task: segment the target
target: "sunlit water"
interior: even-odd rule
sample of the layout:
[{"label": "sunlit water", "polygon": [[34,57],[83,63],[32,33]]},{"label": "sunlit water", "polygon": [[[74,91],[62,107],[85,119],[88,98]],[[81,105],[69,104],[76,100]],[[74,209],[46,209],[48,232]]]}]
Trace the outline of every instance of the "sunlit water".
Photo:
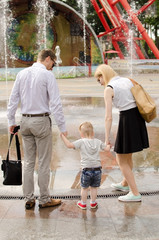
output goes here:
[{"label": "sunlit water", "polygon": [[[67,149],[64,145],[60,138],[58,129],[53,118],[53,152],[51,166],[50,165],[51,172],[50,183],[49,187],[51,192],[55,191],[64,193],[75,189],[79,190],[80,186],[80,156],[78,151]],[[105,110],[103,97],[94,97],[90,96],[84,97],[78,97],[64,96],[63,94],[62,99],[63,108],[70,140],[73,141],[79,138],[78,126],[84,121],[91,121],[94,127],[95,137],[99,138],[104,141],[104,120]],[[134,154],[134,166],[137,172],[141,172],[141,177],[144,178],[142,174],[152,168],[154,172],[158,172],[159,164],[159,126],[158,119],[152,124],[148,125],[148,130],[150,142],[150,149]],[[1,36],[4,42],[1,44],[4,54],[5,68],[0,68],[0,77],[5,78],[8,84],[8,77],[14,80],[17,73],[22,69],[8,69],[7,62],[7,28],[12,18],[12,14],[8,20],[5,12],[9,10],[8,8],[7,1],[1,1],[0,10],[2,10],[1,5],[3,8],[3,17],[0,23],[1,25]],[[47,46],[46,25],[50,22],[53,15],[48,6],[48,1],[44,0],[37,0],[36,5],[38,9],[37,26],[38,24],[38,38],[37,42],[38,46],[43,48]],[[116,162],[114,153],[102,153],[101,158],[103,170],[101,189],[105,189],[109,187],[111,182],[116,181],[121,178],[121,174],[119,174],[118,167]],[[3,97],[3,93],[4,89],[0,88],[0,94],[0,125],[0,154],[1,160],[6,158],[8,146],[8,127],[6,114],[8,95]],[[59,66],[54,68],[55,75],[68,77],[87,76],[88,74],[88,68],[85,66],[73,66],[67,67],[63,66]],[[146,64],[148,61],[144,62],[139,66],[137,61],[132,60],[133,48],[132,40],[133,36],[132,30],[130,33],[130,46],[131,72],[128,65],[128,73],[133,74],[135,68],[141,70],[145,69],[158,70],[158,65],[154,64],[159,60],[151,60],[148,62],[153,62],[149,66]],[[22,187],[4,187],[2,183],[2,173],[1,171],[0,180],[1,178],[0,184],[1,194],[10,195],[22,194]],[[113,144],[115,139],[118,121],[118,110],[113,107],[113,123],[111,140]],[[85,64],[86,62],[86,43],[85,20],[83,26],[84,50]],[[10,150],[10,159],[15,159],[16,155],[14,142]],[[121,70],[124,66],[114,59],[113,63],[117,70]],[[35,191],[38,195],[37,180],[37,165],[36,163],[35,172]],[[17,121],[20,121],[21,116],[19,108],[17,114]],[[83,18],[85,18],[85,1],[83,1]],[[21,145],[22,157],[23,159],[23,148],[20,134],[19,133]],[[93,74],[97,66],[92,66],[92,72]],[[8,86],[5,87],[8,91]]]},{"label": "sunlit water", "polygon": [[[59,135],[59,131],[52,117],[53,125],[53,152],[51,166],[50,184],[49,187],[51,192],[56,193],[64,194],[75,190],[79,192],[80,188],[80,156],[79,152],[65,147]],[[78,130],[79,125],[84,121],[89,121],[93,124],[96,137],[104,141],[104,119],[105,111],[104,102],[102,97],[79,97],[63,96],[62,99],[63,108],[66,121],[67,128],[69,135],[68,135],[70,142],[80,138]],[[149,138],[150,142],[150,149],[137,153],[133,155],[135,171],[141,174],[141,176],[148,170],[150,170],[158,172],[159,166],[159,127],[154,127],[153,125],[148,127]],[[101,160],[103,169],[101,191],[108,188],[112,182],[122,177],[115,159],[115,155],[112,151],[111,153],[101,153]],[[1,100],[1,116],[0,120],[1,124],[0,131],[1,138],[0,139],[0,154],[3,160],[6,157],[8,142],[6,115],[6,103]],[[0,184],[0,188],[2,188],[2,194],[7,195],[7,194],[16,195],[22,195],[22,187],[3,187],[2,182]],[[118,121],[118,110],[113,107],[113,121],[112,134],[111,138],[113,143],[115,139]],[[16,159],[15,145],[13,144],[11,148],[10,159]],[[37,165],[36,163],[35,172],[35,186],[37,186]],[[17,121],[20,121],[21,116],[18,108],[17,115]],[[19,133],[20,138],[22,154],[23,157],[23,150],[21,137]],[[38,188],[35,187],[36,194],[38,194]]]}]

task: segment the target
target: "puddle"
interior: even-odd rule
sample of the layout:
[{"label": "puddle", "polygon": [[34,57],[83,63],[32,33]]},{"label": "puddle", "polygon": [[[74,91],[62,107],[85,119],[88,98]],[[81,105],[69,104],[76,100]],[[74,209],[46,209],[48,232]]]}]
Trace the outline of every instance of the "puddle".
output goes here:
[{"label": "puddle", "polygon": [[[78,128],[82,121],[89,121],[93,124],[96,137],[104,141],[104,117],[105,113],[104,104],[103,98],[99,97],[70,97],[62,97],[62,101],[65,118],[68,132],[68,136],[71,141],[73,141],[79,138]],[[62,190],[80,189],[80,157],[79,152],[71,149],[67,149],[64,145],[60,138],[58,129],[53,120],[53,152],[51,166],[50,186],[50,190]],[[133,155],[134,165],[135,169],[142,171],[149,168],[153,169],[158,172],[159,164],[159,123],[156,127],[151,124],[150,127],[148,124],[148,131],[150,144],[150,148],[142,152],[136,153]],[[0,148],[0,154],[3,160],[6,156],[8,147],[8,128],[6,114],[6,101],[0,101]],[[103,168],[102,181],[104,187],[106,182],[113,181],[112,172],[118,168],[115,159],[115,155],[110,153],[101,153],[101,159]],[[113,114],[112,141],[114,141],[118,122],[118,110],[113,107]],[[10,155],[10,159],[15,159],[16,155],[14,143],[11,148]],[[17,120],[21,120],[20,111],[18,108],[17,116]],[[35,174],[35,181],[37,181],[37,165],[36,163]],[[19,133],[22,153],[23,158],[23,153],[22,140]],[[2,174],[0,177],[2,180]],[[2,186],[4,191],[4,186],[0,185]],[[22,190],[19,191],[22,193]]]}]

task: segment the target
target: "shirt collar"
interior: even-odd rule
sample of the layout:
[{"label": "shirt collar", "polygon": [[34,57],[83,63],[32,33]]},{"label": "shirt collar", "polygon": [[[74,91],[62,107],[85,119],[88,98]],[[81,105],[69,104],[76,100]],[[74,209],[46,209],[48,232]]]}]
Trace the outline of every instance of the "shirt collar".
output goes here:
[{"label": "shirt collar", "polygon": [[35,67],[39,67],[45,69],[46,69],[45,65],[41,63],[37,62],[35,64],[34,62],[32,66]]}]

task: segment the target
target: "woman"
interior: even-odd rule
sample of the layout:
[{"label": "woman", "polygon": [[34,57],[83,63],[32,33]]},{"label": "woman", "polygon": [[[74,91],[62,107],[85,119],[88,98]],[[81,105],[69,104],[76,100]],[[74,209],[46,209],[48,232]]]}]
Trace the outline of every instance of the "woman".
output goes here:
[{"label": "woman", "polygon": [[107,145],[107,150],[110,150],[111,146],[110,137],[112,122],[112,103],[118,108],[120,113],[119,118],[119,124],[114,149],[116,153],[116,160],[119,165],[124,177],[121,183],[114,184],[110,185],[117,190],[129,192],[127,195],[118,197],[118,200],[123,201],[141,201],[141,196],[137,188],[134,176],[132,171],[133,167],[132,157],[132,153],[137,152],[149,147],[149,143],[148,138],[147,131],[144,119],[141,116],[139,112],[134,98],[130,90],[134,86],[130,80],[130,79],[118,76],[116,72],[108,65],[102,64],[97,67],[95,74],[98,82],[105,87],[104,92],[105,107],[106,111],[105,116],[105,141]]}]

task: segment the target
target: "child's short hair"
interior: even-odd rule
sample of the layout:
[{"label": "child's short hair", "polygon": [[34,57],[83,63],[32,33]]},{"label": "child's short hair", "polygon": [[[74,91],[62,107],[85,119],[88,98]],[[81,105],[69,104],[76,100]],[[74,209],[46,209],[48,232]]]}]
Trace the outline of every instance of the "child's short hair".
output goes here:
[{"label": "child's short hair", "polygon": [[80,132],[82,132],[84,136],[88,137],[91,136],[92,136],[93,132],[93,125],[89,122],[82,122],[84,123],[80,124],[79,128]]}]

